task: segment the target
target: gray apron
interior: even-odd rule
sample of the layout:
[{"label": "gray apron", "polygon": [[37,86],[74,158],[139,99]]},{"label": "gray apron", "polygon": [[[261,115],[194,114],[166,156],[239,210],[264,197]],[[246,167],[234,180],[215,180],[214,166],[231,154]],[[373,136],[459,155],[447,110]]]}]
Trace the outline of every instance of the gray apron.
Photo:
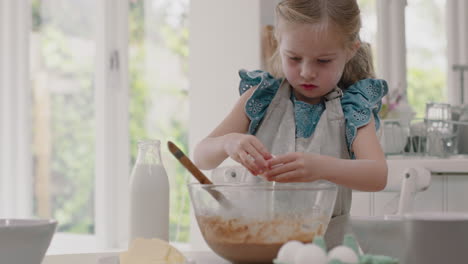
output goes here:
[{"label": "gray apron", "polygon": [[[350,159],[345,138],[345,120],[340,99],[342,95],[341,89],[337,88],[327,95],[325,103],[326,108],[321,117],[312,136],[308,138],[296,138],[294,110],[294,106],[291,100],[291,89],[288,81],[283,81],[279,89],[268,108],[266,114],[257,131],[256,136],[270,151],[274,155],[279,155],[291,152],[302,152],[315,153],[343,159]],[[331,221],[326,231],[325,238],[328,249],[342,244],[344,235],[350,232],[349,217],[352,196],[349,188],[338,185],[338,191],[337,198],[333,212]],[[260,177],[253,177],[256,179],[244,179],[250,182],[255,181],[259,181]]]}]

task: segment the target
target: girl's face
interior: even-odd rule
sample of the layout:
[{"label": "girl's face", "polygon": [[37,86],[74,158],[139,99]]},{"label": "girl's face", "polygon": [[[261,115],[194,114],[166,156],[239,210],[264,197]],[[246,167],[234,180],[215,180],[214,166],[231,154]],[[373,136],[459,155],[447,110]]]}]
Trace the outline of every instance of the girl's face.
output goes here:
[{"label": "girl's face", "polygon": [[286,78],[293,88],[296,98],[302,101],[313,104],[319,103],[322,97],[335,88],[341,77],[346,63],[355,53],[345,48],[344,40],[332,24],[328,24],[325,28],[319,25],[301,24],[288,24],[284,23],[281,25],[281,39],[279,48],[282,64],[282,68]]}]

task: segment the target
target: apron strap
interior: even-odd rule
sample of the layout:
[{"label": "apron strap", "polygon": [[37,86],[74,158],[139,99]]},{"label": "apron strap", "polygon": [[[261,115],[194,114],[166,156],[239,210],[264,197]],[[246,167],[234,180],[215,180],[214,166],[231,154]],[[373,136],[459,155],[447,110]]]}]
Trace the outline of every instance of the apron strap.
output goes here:
[{"label": "apron strap", "polygon": [[343,93],[341,89],[337,87],[335,88],[327,94],[325,95],[325,99],[326,101],[330,101],[335,99],[337,98],[341,98],[343,95]]},{"label": "apron strap", "polygon": [[324,96],[326,109],[326,114],[329,121],[338,120],[344,120],[344,115],[341,103],[341,98],[343,97],[343,93],[341,89],[337,87],[334,88],[334,89]]},{"label": "apron strap", "polygon": [[330,250],[337,246],[342,245],[345,234],[352,233],[350,222],[350,214],[345,214],[341,215],[332,217],[329,223],[324,237],[328,250]]}]

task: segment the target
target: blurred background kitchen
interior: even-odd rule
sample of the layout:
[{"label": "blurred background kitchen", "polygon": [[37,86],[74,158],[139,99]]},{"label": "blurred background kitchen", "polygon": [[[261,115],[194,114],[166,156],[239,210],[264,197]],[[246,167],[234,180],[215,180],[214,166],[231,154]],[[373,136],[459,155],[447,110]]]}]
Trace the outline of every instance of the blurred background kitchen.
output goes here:
[{"label": "blurred background kitchen", "polygon": [[[69,253],[126,246],[128,223],[128,177],[136,156],[137,140],[147,138],[161,138],[163,161],[170,179],[170,240],[184,248],[197,248],[203,243],[191,212],[186,183],[190,177],[165,148],[165,141],[170,140],[181,146],[186,153],[224,117],[238,98],[238,70],[242,68],[251,70],[265,67],[262,45],[262,38],[266,26],[272,24],[276,0],[116,0],[0,0],[0,217],[29,217],[54,218],[60,223],[48,253]],[[358,0],[363,14],[362,40],[372,44],[378,77],[389,81],[390,91],[382,110],[382,143],[392,165],[401,170],[409,164],[420,164],[432,172],[432,186],[416,198],[415,211],[468,211],[468,157],[468,125],[468,79],[468,2],[464,0]],[[355,193],[352,215],[375,215],[392,212],[394,195],[387,194]]]}]

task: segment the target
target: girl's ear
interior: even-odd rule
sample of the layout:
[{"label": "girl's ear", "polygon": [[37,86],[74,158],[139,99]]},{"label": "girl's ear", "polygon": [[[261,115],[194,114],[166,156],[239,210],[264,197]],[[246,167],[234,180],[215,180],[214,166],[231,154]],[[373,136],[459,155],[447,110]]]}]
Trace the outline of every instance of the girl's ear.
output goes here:
[{"label": "girl's ear", "polygon": [[359,41],[355,41],[350,47],[348,51],[348,54],[346,62],[348,62],[354,57],[361,46],[361,42]]}]

